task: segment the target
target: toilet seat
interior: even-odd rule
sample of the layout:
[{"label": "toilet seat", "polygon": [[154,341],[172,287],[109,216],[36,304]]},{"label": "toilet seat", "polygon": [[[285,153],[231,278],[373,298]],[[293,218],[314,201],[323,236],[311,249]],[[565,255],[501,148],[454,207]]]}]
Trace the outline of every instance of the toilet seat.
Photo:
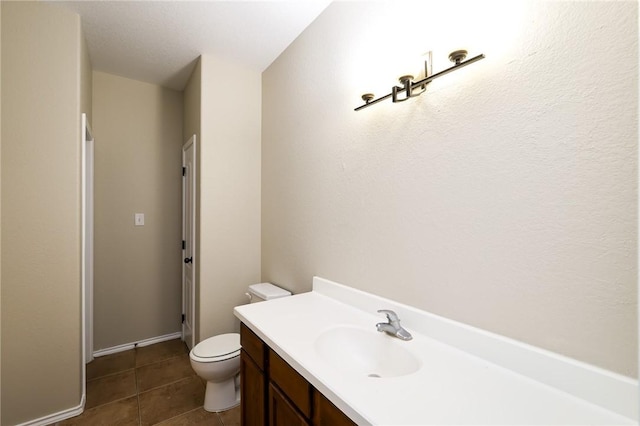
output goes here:
[{"label": "toilet seat", "polygon": [[240,337],[239,333],[229,333],[225,334],[217,335],[206,339],[197,344],[190,352],[190,356],[194,361],[206,363],[224,361],[239,356],[241,347],[240,342]]}]

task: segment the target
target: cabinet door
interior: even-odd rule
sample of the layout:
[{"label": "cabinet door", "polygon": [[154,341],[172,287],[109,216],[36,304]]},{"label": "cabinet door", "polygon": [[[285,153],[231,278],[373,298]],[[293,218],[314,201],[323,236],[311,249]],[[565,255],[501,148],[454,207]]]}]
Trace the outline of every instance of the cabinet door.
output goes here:
[{"label": "cabinet door", "polygon": [[330,401],[326,397],[316,390],[313,399],[314,407],[313,426],[355,426],[357,425]]},{"label": "cabinet door", "polygon": [[289,401],[278,389],[278,388],[271,383],[269,385],[269,426],[308,426],[309,422],[303,417]]},{"label": "cabinet door", "polygon": [[265,409],[266,403],[266,391],[265,378],[263,373],[256,364],[246,352],[242,349],[241,354],[241,420],[243,426],[264,426],[266,423],[266,413]]},{"label": "cabinet door", "polygon": [[276,384],[278,388],[306,418],[311,418],[312,412],[311,407],[312,403],[311,399],[312,391],[312,387],[307,380],[303,377],[292,367],[272,350],[269,350],[268,361],[269,359],[269,377],[270,381]]}]

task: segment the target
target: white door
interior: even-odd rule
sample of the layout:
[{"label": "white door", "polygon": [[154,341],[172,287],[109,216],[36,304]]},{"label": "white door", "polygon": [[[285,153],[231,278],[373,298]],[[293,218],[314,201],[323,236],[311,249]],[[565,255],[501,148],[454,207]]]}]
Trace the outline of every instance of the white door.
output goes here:
[{"label": "white door", "polygon": [[182,310],[183,314],[182,323],[182,338],[190,349],[195,345],[194,327],[195,319],[195,262],[198,260],[194,258],[195,246],[195,217],[196,195],[195,189],[196,183],[196,135],[193,135],[183,147],[183,218],[182,283]]}]

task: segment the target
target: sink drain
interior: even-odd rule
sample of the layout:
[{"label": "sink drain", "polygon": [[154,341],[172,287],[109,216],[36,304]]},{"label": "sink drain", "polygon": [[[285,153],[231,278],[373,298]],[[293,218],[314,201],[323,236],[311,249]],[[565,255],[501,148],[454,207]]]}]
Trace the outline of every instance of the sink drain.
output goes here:
[{"label": "sink drain", "polygon": [[382,377],[378,374],[374,373],[370,373],[369,375],[368,373],[368,377],[376,378],[380,378]]}]

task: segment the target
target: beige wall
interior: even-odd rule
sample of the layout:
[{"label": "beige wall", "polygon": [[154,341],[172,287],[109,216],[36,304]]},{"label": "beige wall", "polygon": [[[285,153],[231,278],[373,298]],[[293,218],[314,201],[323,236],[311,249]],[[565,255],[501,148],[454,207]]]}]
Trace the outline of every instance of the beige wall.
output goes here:
[{"label": "beige wall", "polygon": [[[2,53],[1,55],[2,38],[1,34],[2,34],[1,26],[2,18],[2,4],[0,1],[0,100],[2,99],[1,91],[2,83],[1,73],[2,67]],[[1,317],[2,319],[1,311],[2,301],[1,303],[2,273],[1,267],[2,261],[2,249],[1,251],[2,243],[2,239],[1,226],[0,227],[0,332],[1,330]],[[1,124],[2,120],[2,107],[1,109],[2,102],[0,101],[0,176],[1,178],[2,150],[2,128]],[[2,340],[0,337],[0,382],[1,384],[2,362]],[[0,223],[1,225],[2,198],[2,186],[0,182]],[[0,399],[0,423],[2,418],[2,404]]]},{"label": "beige wall", "polygon": [[[492,2],[438,2],[417,2],[411,12],[392,22],[388,17],[398,12],[394,4],[335,2],[263,73],[262,190],[262,277],[298,292],[310,289],[312,275],[318,275],[631,376],[637,376],[637,257],[638,35],[636,2],[506,2],[496,7]],[[433,82],[424,96],[402,104],[383,103],[355,113],[360,94],[372,90],[380,96],[389,92],[395,78],[407,72],[400,61],[430,50],[434,50],[435,72],[448,67],[447,52],[465,46],[471,54],[486,53],[486,59]]]},{"label": "beige wall", "polygon": [[[200,150],[201,120],[201,60],[198,58],[191,75],[183,91],[183,143],[185,143],[194,135],[196,135],[196,215],[195,231],[197,236],[200,228]],[[199,284],[200,268],[199,255],[200,247],[199,238],[197,238],[194,252],[195,284],[195,319],[193,331],[196,341],[199,341],[199,320],[200,316],[199,301],[200,300],[199,293],[200,289]]]},{"label": "beige wall", "polygon": [[79,406],[81,399],[81,378],[80,188],[80,77],[81,38],[80,21],[77,15],[37,2],[2,2],[2,163],[1,167],[2,221],[2,310],[2,424],[15,424]]},{"label": "beige wall", "polygon": [[233,315],[233,307],[246,301],[247,286],[260,281],[260,137],[261,116],[260,107],[261,82],[259,73],[209,55],[202,55],[201,60],[201,128],[199,192],[200,196],[199,251],[199,340],[221,333],[239,330],[239,324]]},{"label": "beige wall", "polygon": [[189,138],[196,133],[198,140],[200,135],[201,119],[201,61],[198,59],[190,77],[183,91],[183,101],[184,105],[183,114],[183,143],[186,143]]},{"label": "beige wall", "polygon": [[[0,100],[2,99],[1,91],[2,83],[1,73],[2,67],[2,56],[1,52],[2,40],[1,21],[2,23],[2,4],[0,1]],[[2,260],[2,249],[1,251],[2,243],[1,245],[2,239],[1,226],[0,227],[0,331],[1,329],[1,310],[2,302],[1,304],[2,272],[1,268]],[[0,101],[0,178],[2,167],[1,169],[2,160],[1,162],[2,142],[2,128],[1,124],[2,120],[2,110],[1,106],[2,102]],[[0,337],[0,382],[1,384],[2,360],[2,340]],[[2,187],[0,183],[0,224],[1,224],[2,198]],[[2,418],[2,405],[0,400],[0,423]]]},{"label": "beige wall", "polygon": [[86,113],[88,121],[91,124],[93,115],[92,112],[93,76],[91,60],[86,42],[84,36],[81,35],[81,84],[80,97],[81,95],[80,104],[81,112]]},{"label": "beige wall", "polygon": [[[94,349],[98,350],[180,331],[181,299],[181,199],[182,93],[154,85],[99,72],[93,72],[93,119],[92,124],[95,143]],[[134,213],[145,213],[145,226],[134,226]]]}]

